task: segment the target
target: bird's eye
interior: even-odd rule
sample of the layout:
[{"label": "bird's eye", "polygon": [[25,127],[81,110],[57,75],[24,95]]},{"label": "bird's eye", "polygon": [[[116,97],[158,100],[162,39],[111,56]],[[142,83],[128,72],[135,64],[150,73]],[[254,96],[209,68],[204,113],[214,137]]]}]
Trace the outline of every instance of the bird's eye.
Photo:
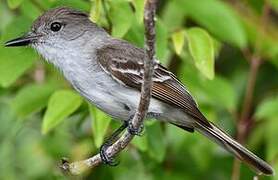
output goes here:
[{"label": "bird's eye", "polygon": [[62,26],[62,24],[58,22],[53,22],[50,27],[50,29],[54,32],[59,32],[57,31],[61,30]]}]

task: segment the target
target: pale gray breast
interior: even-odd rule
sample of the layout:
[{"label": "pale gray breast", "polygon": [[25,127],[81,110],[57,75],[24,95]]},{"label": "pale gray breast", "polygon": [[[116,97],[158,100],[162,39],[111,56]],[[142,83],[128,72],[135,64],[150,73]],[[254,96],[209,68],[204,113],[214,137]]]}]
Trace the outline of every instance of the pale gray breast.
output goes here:
[{"label": "pale gray breast", "polygon": [[[103,71],[95,60],[91,59],[80,59],[80,58],[73,61],[63,68],[63,73],[66,78],[73,86],[77,91],[89,101],[94,104],[102,110],[115,118],[119,118],[125,120],[130,116],[130,110],[126,104],[127,102],[126,97],[123,97],[120,92],[125,92],[126,88],[122,89],[121,85],[116,82],[108,75]],[[80,61],[77,64],[76,61]],[[131,94],[128,91],[127,94]]]}]

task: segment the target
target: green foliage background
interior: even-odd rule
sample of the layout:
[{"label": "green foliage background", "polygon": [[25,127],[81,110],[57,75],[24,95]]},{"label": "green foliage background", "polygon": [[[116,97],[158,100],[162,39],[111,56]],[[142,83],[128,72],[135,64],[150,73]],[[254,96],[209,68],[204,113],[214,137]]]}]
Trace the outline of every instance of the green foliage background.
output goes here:
[{"label": "green foliage background", "polygon": [[[201,109],[209,119],[228,131],[231,135],[236,136],[238,128],[243,128],[244,143],[253,151],[272,165],[278,171],[278,66],[278,0],[160,0],[156,24],[157,38],[157,56],[163,64],[176,74],[192,93],[198,102]],[[68,179],[58,170],[59,158],[68,156],[71,161],[84,159],[96,153],[103,141],[119,124],[87,102],[72,90],[70,86],[53,66],[46,63],[31,48],[3,48],[4,42],[27,32],[33,20],[47,9],[63,5],[69,6],[89,12],[91,19],[109,31],[113,36],[125,39],[141,47],[144,43],[143,11],[144,7],[144,0],[9,0],[0,0],[0,161],[0,179]],[[120,165],[112,168],[103,165],[88,172],[80,177],[86,179],[166,179],[231,179],[233,170],[233,158],[226,152],[197,133],[191,134],[170,125],[148,120],[145,124],[146,130],[144,137],[136,137],[126,151],[120,154]],[[255,174],[245,166],[241,166],[240,179],[251,179]],[[241,113],[246,107],[243,102],[249,94],[252,100],[247,105],[251,109],[243,119]],[[253,91],[245,92],[251,78],[256,79]],[[278,179],[276,175],[273,177],[261,177],[261,179]],[[252,73],[257,68],[257,74]],[[255,62],[260,62],[257,67]]]}]

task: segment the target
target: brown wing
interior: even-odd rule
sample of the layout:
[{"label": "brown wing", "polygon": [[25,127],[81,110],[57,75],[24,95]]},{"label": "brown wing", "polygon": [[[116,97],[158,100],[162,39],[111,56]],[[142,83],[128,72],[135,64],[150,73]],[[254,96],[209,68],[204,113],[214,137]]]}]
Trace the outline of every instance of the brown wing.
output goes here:
[{"label": "brown wing", "polygon": [[[130,87],[134,88],[140,91],[141,87],[144,68],[143,62],[144,58],[144,51],[124,41],[114,39],[108,44],[97,50],[97,59],[100,65],[106,73],[107,72],[114,79],[124,85]],[[161,65],[157,61],[154,68],[153,83],[152,92],[152,96],[168,104],[173,105],[182,109],[188,114],[201,123],[210,127],[210,125],[206,119],[199,110],[196,103],[192,97],[186,89],[178,80],[174,75]]]}]

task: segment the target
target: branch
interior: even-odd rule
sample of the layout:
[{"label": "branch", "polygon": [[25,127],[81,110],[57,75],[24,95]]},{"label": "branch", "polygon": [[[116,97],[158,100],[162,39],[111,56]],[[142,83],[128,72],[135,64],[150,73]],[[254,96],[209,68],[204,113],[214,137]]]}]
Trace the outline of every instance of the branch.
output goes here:
[{"label": "branch", "polygon": [[[144,64],[144,75],[143,80],[144,80],[142,85],[140,102],[137,111],[134,116],[132,120],[132,124],[135,128],[139,128],[143,121],[145,117],[149,106],[151,95],[152,79],[153,69],[155,50],[155,24],[154,20],[157,3],[158,0],[147,0],[145,6],[144,14],[145,36],[146,40],[145,45],[145,49],[146,53]],[[86,170],[94,167],[99,165],[102,161],[99,153],[96,155],[86,160],[69,163],[67,160],[62,160],[62,165],[60,166],[63,171],[69,174],[74,175],[78,175]],[[112,145],[105,151],[109,158],[111,158],[119,154],[122,150],[126,148],[129,143],[130,143],[134,136],[127,131]]]}]

